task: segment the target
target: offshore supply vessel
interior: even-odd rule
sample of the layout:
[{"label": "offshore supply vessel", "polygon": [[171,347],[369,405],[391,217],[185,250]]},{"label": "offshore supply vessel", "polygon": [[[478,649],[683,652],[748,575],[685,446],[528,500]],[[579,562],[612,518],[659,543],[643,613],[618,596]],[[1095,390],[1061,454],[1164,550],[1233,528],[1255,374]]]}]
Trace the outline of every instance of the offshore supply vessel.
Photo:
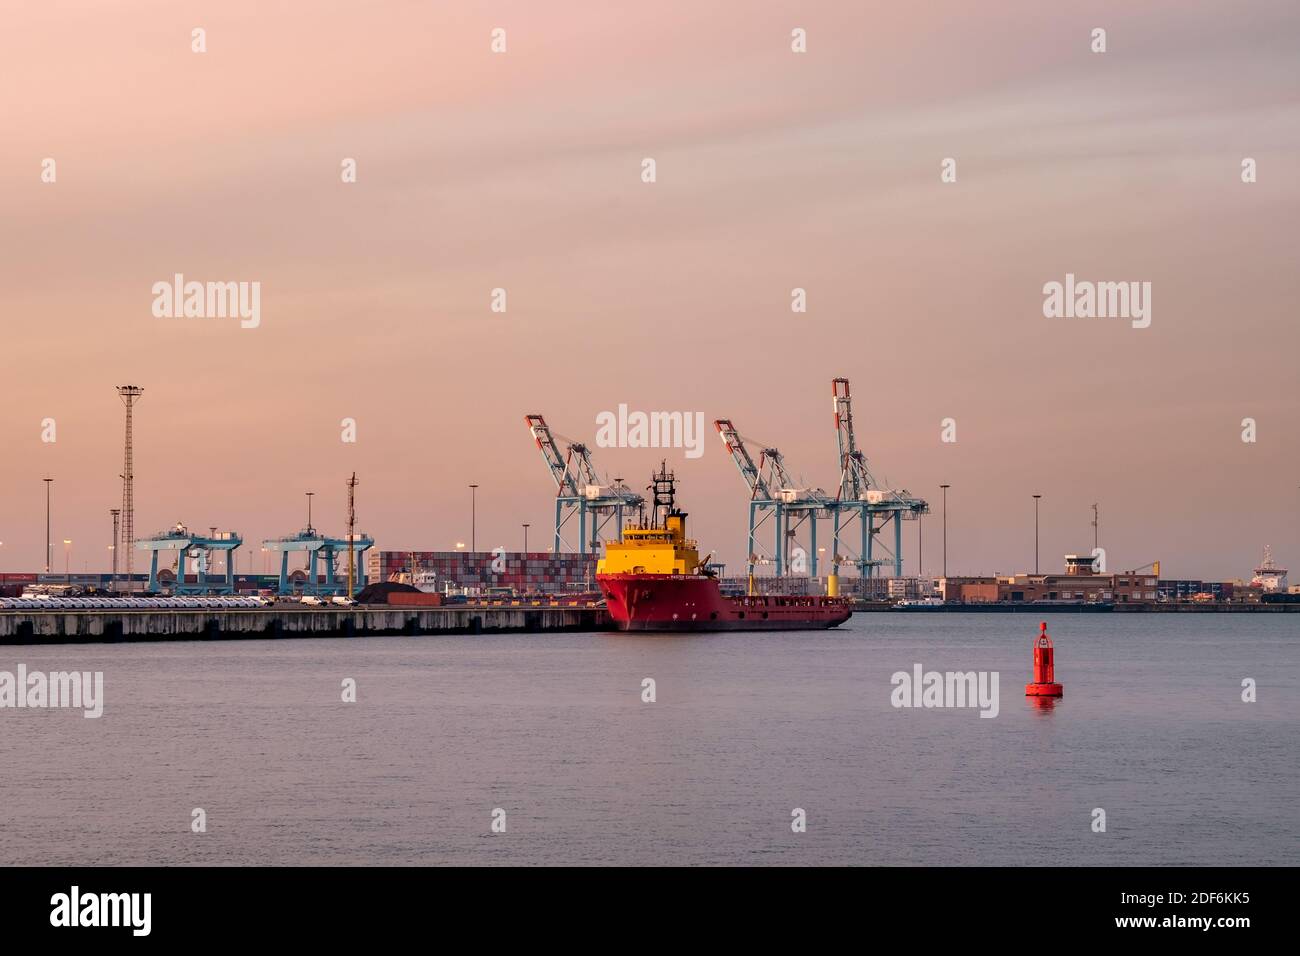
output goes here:
[{"label": "offshore supply vessel", "polygon": [[725,595],[716,576],[700,558],[696,542],[686,537],[686,514],[675,506],[675,479],[664,464],[653,478],[653,507],[648,521],[623,529],[619,542],[607,542],[605,556],[598,562],[596,580],[606,600],[609,615],[621,631],[665,631],[796,630],[828,628],[841,624],[852,615],[848,600],[838,596],[838,579],[832,574],[828,586],[829,595],[760,595],[752,593],[741,595]]}]

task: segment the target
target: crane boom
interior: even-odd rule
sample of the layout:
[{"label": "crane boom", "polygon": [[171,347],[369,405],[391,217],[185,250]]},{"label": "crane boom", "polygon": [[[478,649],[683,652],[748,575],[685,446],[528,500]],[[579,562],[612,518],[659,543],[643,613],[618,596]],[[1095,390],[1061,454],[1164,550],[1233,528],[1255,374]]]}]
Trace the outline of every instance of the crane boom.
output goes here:
[{"label": "crane boom", "polygon": [[866,464],[865,455],[857,448],[852,415],[849,379],[836,377],[833,381],[833,403],[840,463],[840,480],[836,500],[861,500],[865,492],[875,484]]},{"label": "crane boom", "polygon": [[715,420],[715,426],[721,439],[751,492],[751,500],[771,500],[773,496],[771,490],[752,458],[741,437],[730,420]]},{"label": "crane boom", "polygon": [[577,481],[569,466],[569,459],[562,455],[543,416],[539,414],[525,415],[525,420],[556,484],[558,494],[579,497],[582,493],[578,486]]}]

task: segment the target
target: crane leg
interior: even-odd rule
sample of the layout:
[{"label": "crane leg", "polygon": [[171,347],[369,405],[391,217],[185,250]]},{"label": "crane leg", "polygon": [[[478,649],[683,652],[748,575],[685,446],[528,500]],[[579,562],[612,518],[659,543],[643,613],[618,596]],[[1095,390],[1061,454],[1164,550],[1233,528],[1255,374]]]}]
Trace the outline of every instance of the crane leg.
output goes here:
[{"label": "crane leg", "polygon": [[902,545],[901,512],[895,510],[894,517],[894,577],[902,577]]}]

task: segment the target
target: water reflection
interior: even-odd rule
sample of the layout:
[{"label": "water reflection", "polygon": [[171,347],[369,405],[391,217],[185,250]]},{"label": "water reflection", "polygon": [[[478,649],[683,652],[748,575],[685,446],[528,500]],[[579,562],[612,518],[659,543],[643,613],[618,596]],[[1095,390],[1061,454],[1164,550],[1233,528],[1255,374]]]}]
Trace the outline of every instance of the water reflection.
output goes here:
[{"label": "water reflection", "polygon": [[1031,696],[1027,695],[1026,699],[1034,710],[1041,713],[1051,713],[1061,698],[1057,697],[1037,696]]}]

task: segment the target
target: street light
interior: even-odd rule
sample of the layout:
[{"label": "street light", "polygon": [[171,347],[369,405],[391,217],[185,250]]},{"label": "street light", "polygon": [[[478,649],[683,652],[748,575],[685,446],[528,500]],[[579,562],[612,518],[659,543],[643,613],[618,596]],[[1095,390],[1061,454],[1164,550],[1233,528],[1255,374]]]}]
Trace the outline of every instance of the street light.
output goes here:
[{"label": "street light", "polygon": [[473,483],[468,486],[471,490],[472,496],[471,519],[472,517],[470,552],[476,551],[476,491],[479,486]]},{"label": "street light", "polygon": [[110,513],[113,521],[113,543],[109,546],[112,553],[112,580],[111,590],[117,591],[118,564],[117,545],[119,538],[119,526],[121,509],[110,509]]},{"label": "street light", "polygon": [[51,477],[46,477],[42,479],[46,484],[47,492],[46,523],[46,544],[45,567],[45,573],[49,575],[52,556],[52,547],[50,527],[50,502],[51,486],[54,479]]},{"label": "street light", "polygon": [[1039,574],[1039,501],[1042,497],[1041,494],[1034,494],[1035,508],[1035,575]]},{"label": "street light", "polygon": [[946,499],[947,489],[951,486],[948,484],[940,484],[943,491],[943,577],[947,578],[946,553],[947,549],[946,526]]},{"label": "street light", "polygon": [[63,542],[65,546],[65,580],[67,584],[70,584],[70,553],[72,542],[70,539],[64,539]]},{"label": "street light", "polygon": [[923,512],[917,511],[918,535],[918,586],[923,573],[922,548],[922,526]]},{"label": "street light", "polygon": [[528,554],[528,531],[530,524],[525,522],[522,525],[524,537],[524,554]]},{"label": "street light", "polygon": [[310,535],[314,533],[314,530],[312,526],[312,499],[315,493],[310,491],[306,492],[308,510],[307,533]]}]

